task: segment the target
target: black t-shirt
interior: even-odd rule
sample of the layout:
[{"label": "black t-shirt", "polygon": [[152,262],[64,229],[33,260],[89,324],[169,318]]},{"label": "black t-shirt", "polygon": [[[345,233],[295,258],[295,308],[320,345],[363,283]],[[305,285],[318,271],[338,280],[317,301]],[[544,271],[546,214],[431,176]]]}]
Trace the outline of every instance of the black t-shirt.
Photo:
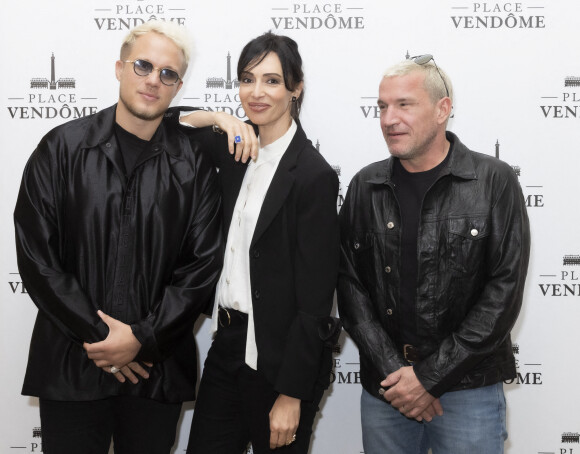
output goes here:
[{"label": "black t-shirt", "polygon": [[150,145],[150,141],[144,140],[122,128],[119,124],[115,122],[115,132],[122,156],[125,168],[125,175],[127,176],[131,175],[139,157],[143,151],[147,149]]},{"label": "black t-shirt", "polygon": [[393,181],[395,185],[395,193],[399,203],[401,218],[401,249],[399,318],[400,336],[399,343],[404,344],[419,345],[417,334],[415,299],[418,285],[418,265],[417,248],[418,232],[421,213],[422,202],[427,191],[435,182],[442,168],[446,166],[451,153],[451,149],[446,157],[439,165],[427,171],[413,173],[406,171],[396,157],[393,168]]}]

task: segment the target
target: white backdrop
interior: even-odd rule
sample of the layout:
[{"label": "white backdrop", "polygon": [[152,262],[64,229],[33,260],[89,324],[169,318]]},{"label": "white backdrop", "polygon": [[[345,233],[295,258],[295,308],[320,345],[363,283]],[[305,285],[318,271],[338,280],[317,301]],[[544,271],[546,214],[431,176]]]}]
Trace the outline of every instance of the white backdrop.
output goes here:
[{"label": "white backdrop", "polygon": [[[12,215],[23,166],[41,137],[53,126],[114,104],[118,90],[113,68],[121,41],[129,28],[153,17],[184,23],[195,41],[196,55],[177,103],[222,110],[243,116],[236,89],[226,88],[228,53],[234,80],[238,54],[247,41],[269,29],[297,40],[304,60],[306,95],[302,120],[306,133],[340,174],[342,196],[353,174],[366,164],[386,158],[388,152],[380,132],[375,100],[382,71],[408,54],[432,53],[453,80],[456,95],[454,115],[449,127],[472,149],[499,157],[516,167],[527,202],[532,230],[532,253],[523,310],[513,333],[519,378],[506,386],[510,454],[539,453],[580,454],[580,387],[578,382],[580,347],[580,244],[578,240],[580,180],[578,176],[580,144],[580,45],[576,34],[580,28],[580,4],[575,0],[526,0],[522,2],[477,2],[462,0],[341,0],[334,2],[271,0],[248,0],[244,2],[186,0],[54,0],[50,2],[11,0],[2,3],[0,94],[0,153],[1,275],[5,282],[0,288],[0,453],[41,453],[37,399],[20,396],[30,336],[36,311],[19,279],[14,249]],[[335,356],[334,381],[325,400],[317,423],[312,453],[362,454],[359,415],[358,353],[350,340],[343,334]],[[184,453],[193,408],[184,411],[175,452]],[[207,321],[199,323],[197,334],[202,361],[210,342]],[[54,54],[55,76],[51,75],[51,59]]]}]

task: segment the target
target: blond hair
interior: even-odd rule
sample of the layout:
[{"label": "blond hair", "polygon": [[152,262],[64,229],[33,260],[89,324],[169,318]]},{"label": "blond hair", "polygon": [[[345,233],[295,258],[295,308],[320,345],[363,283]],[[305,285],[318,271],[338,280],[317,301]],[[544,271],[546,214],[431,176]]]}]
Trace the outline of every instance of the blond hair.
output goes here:
[{"label": "blond hair", "polygon": [[416,72],[424,73],[424,88],[429,93],[431,100],[435,103],[441,99],[448,96],[453,104],[453,88],[450,80],[446,73],[438,66],[436,66],[432,60],[424,64],[418,64],[412,59],[407,59],[390,67],[384,72],[383,77],[387,78],[397,76],[401,76]]},{"label": "blond hair", "polygon": [[185,73],[190,60],[191,52],[191,41],[189,36],[184,27],[172,22],[157,20],[151,20],[131,29],[123,41],[120,52],[120,56],[121,60],[125,60],[126,56],[130,53],[131,48],[137,38],[150,32],[157,33],[166,37],[172,41],[182,52],[184,59],[184,65],[183,72]]}]

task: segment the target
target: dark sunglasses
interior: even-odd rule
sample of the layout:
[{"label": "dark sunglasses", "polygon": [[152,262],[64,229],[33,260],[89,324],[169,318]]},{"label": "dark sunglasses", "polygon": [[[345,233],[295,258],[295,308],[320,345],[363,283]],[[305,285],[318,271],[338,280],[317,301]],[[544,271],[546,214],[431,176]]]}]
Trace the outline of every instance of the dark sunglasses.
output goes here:
[{"label": "dark sunglasses", "polygon": [[165,85],[170,86],[174,85],[178,83],[180,79],[178,73],[171,69],[167,68],[158,68],[153,66],[153,64],[146,60],[140,59],[135,60],[127,60],[123,62],[128,63],[133,63],[133,68],[135,73],[140,76],[146,76],[150,74],[153,70],[158,70],[161,82]]}]

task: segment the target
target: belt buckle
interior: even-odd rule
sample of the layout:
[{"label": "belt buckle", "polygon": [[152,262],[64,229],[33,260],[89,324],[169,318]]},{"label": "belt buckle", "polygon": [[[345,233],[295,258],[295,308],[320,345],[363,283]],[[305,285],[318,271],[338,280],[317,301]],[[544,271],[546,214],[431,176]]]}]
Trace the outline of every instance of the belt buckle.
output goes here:
[{"label": "belt buckle", "polygon": [[403,355],[406,361],[407,361],[411,364],[415,363],[414,362],[414,358],[413,360],[409,359],[409,357],[416,358],[416,354],[414,345],[408,344],[404,344],[403,347]]},{"label": "belt buckle", "polygon": [[[231,317],[229,312],[226,308],[222,307],[219,307],[218,310],[218,322],[221,327],[224,328],[231,325]],[[224,311],[227,315],[227,325],[222,322],[222,311]]]}]

